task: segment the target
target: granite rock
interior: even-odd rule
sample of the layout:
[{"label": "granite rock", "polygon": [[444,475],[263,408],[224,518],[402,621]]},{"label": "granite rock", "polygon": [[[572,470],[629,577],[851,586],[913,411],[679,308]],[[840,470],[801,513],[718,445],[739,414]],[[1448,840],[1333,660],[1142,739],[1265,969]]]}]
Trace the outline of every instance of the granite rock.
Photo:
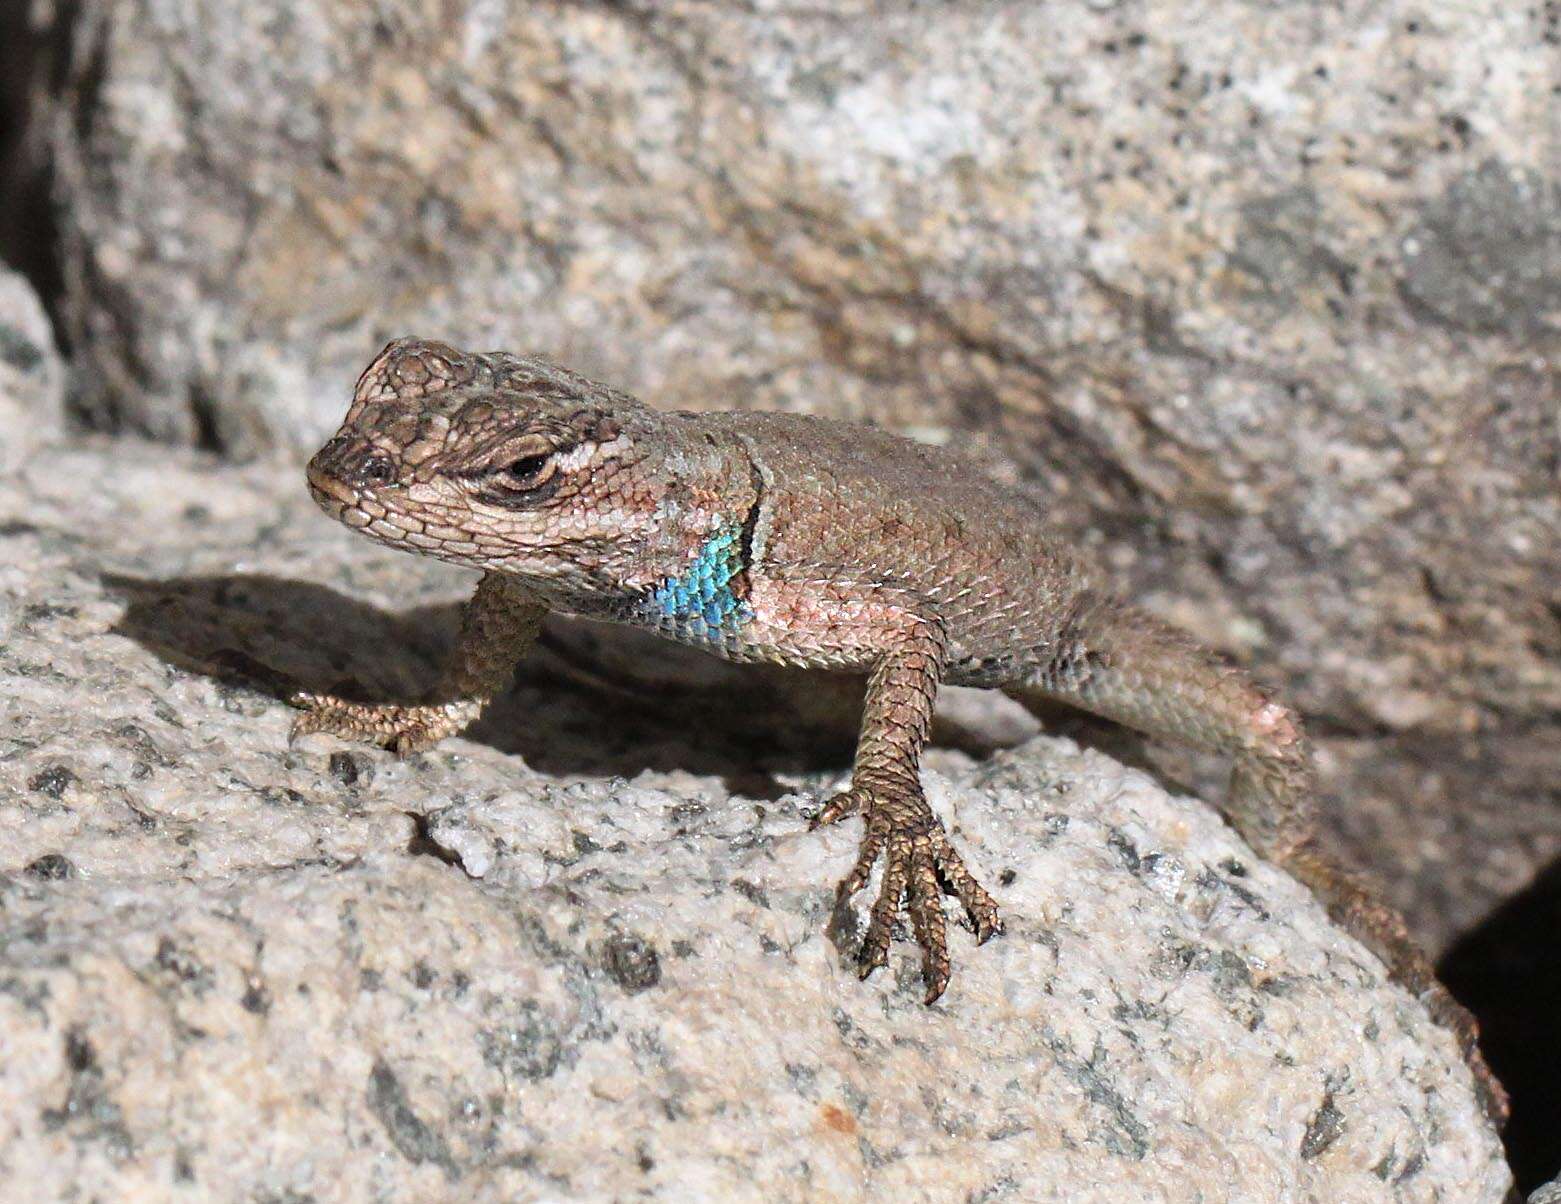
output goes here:
[{"label": "granite rock", "polygon": [[1502,1201],[1511,1179],[1450,1038],[1289,878],[1255,858],[1208,808],[1069,740],[1042,737],[988,758],[937,748],[926,772],[934,804],[1006,908],[1008,932],[982,948],[956,931],[957,978],[943,1002],[925,1009],[910,952],[899,944],[888,970],[861,984],[849,960],[863,915],[833,908],[832,886],[855,854],[851,825],[809,834],[804,815],[843,775],[838,754],[761,752],[695,727],[673,697],[641,710],[549,671],[530,677],[473,734],[407,760],[316,736],[288,745],[287,688],[345,682],[368,696],[408,696],[431,677],[465,576],[372,546],[313,512],[290,466],[264,460],[243,467],[132,440],[43,447],[0,488],[0,1182],[29,1184],[30,1199],[245,1199],[1174,1200]]},{"label": "granite rock", "polygon": [[65,379],[65,366],[55,346],[52,328],[34,289],[22,276],[0,265],[0,474],[17,469],[35,450],[62,434]]},{"label": "granite rock", "polygon": [[387,337],[412,332],[479,346],[541,349],[667,406],[795,408],[881,422],[961,446],[997,474],[1028,483],[1057,529],[1095,553],[1153,608],[1270,676],[1325,725],[1325,786],[1351,804],[1334,818],[1349,852],[1390,874],[1394,898],[1440,946],[1560,854],[1561,705],[1561,147],[1556,120],[1561,58],[1554,5],[1377,3],[898,3],[727,6],[702,3],[376,4],[85,0],[56,7],[44,114],[60,223],[62,307],[80,370],[77,412],[88,420],[241,455],[313,445],[339,418],[345,385]]}]

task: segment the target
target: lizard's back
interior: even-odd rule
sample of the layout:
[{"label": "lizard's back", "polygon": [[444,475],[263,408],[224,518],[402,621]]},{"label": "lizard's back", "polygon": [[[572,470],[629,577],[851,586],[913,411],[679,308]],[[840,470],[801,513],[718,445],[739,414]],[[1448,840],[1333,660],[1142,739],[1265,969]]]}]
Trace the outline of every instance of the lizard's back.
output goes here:
[{"label": "lizard's back", "polygon": [[868,427],[798,415],[777,413],[701,414],[699,422],[740,442],[762,483],[751,556],[755,575],[797,575],[908,592],[942,619],[951,644],[950,681],[1001,685],[1053,648],[1091,586],[1083,569],[1044,533],[1042,514],[1034,501],[990,479],[956,454]]}]

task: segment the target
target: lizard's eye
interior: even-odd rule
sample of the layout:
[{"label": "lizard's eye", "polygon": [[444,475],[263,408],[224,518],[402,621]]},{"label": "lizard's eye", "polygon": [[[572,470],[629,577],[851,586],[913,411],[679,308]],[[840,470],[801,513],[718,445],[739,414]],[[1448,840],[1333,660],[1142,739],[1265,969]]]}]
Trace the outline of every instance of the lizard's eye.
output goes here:
[{"label": "lizard's eye", "polygon": [[539,484],[545,479],[552,457],[547,454],[536,454],[519,458],[505,467],[503,471],[506,483],[514,487],[531,488]]},{"label": "lizard's eye", "polygon": [[533,495],[554,479],[557,473],[557,463],[552,450],[545,452],[522,456],[505,464],[492,473],[490,478],[499,493],[513,497],[518,494]]},{"label": "lizard's eye", "polygon": [[560,471],[559,449],[536,439],[528,439],[508,452],[512,458],[499,459],[477,470],[479,496],[491,504],[511,509],[523,509],[538,505],[547,500],[563,484],[564,476]]},{"label": "lizard's eye", "polygon": [[547,464],[550,458],[547,454],[537,454],[520,458],[507,466],[504,471],[506,475],[516,482],[528,481],[538,475]]}]

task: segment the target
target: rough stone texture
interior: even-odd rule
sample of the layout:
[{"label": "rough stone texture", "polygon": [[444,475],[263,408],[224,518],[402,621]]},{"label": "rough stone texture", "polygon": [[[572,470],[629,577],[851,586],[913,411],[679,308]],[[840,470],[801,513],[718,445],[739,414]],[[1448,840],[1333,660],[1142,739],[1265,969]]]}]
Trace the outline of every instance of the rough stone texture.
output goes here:
[{"label": "rough stone texture", "polygon": [[1553,2],[1053,3],[490,3],[250,3],[87,0],[63,6],[52,123],[68,321],[82,369],[79,409],[92,419],[239,453],[315,442],[339,417],[344,384],[388,335],[417,332],[469,344],[542,349],[668,405],[796,408],[873,419],[961,443],[999,472],[1030,481],[1060,529],[1089,544],[1162,613],[1276,677],[1324,727],[1328,789],[1353,804],[1337,825],[1356,856],[1402,872],[1392,892],[1437,945],[1467,928],[1561,851],[1561,539],[1561,98],[1561,12]]},{"label": "rough stone texture", "polygon": [[1561,1204],[1561,1179],[1558,1179],[1538,1189],[1528,1197],[1528,1204]]},{"label": "rough stone texture", "polygon": [[0,266],[0,473],[15,471],[37,448],[60,436],[62,429],[65,368],[55,346],[52,329],[36,293],[23,277]]},{"label": "rough stone texture", "polygon": [[926,1010],[908,948],[897,946],[890,971],[859,984],[847,959],[862,916],[831,912],[832,885],[854,857],[855,830],[805,831],[807,802],[840,780],[839,762],[810,751],[755,757],[664,696],[648,709],[532,675],[474,735],[407,761],[314,736],[289,748],[285,688],[357,678],[369,694],[404,696],[426,680],[448,635],[454,572],[375,548],[313,512],[290,465],[223,466],[196,454],[124,441],[43,450],[0,486],[0,1182],[29,1184],[29,1199],[416,1200],[554,1199],[1184,1201],[1502,1201],[1511,1180],[1450,1040],[1289,878],[1255,859],[1208,809],[1067,740],[1043,738],[981,762],[940,748],[928,773],[934,803],[1005,904],[1010,931],[980,950],[956,933],[957,977],[944,1003]]}]

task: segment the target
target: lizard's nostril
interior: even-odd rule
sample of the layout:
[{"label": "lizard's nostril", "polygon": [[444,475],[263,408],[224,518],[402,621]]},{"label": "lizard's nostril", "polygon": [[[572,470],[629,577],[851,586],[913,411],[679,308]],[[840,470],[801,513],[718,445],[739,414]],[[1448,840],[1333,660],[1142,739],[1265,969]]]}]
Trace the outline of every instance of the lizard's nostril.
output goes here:
[{"label": "lizard's nostril", "polygon": [[396,467],[392,458],[377,449],[367,440],[338,435],[322,446],[309,463],[307,471],[311,483],[330,492],[334,492],[326,482],[333,482],[340,490],[390,484],[396,478]]},{"label": "lizard's nostril", "polygon": [[365,458],[359,468],[358,476],[367,484],[384,484],[393,480],[394,472],[391,462],[383,456],[370,456]]}]

